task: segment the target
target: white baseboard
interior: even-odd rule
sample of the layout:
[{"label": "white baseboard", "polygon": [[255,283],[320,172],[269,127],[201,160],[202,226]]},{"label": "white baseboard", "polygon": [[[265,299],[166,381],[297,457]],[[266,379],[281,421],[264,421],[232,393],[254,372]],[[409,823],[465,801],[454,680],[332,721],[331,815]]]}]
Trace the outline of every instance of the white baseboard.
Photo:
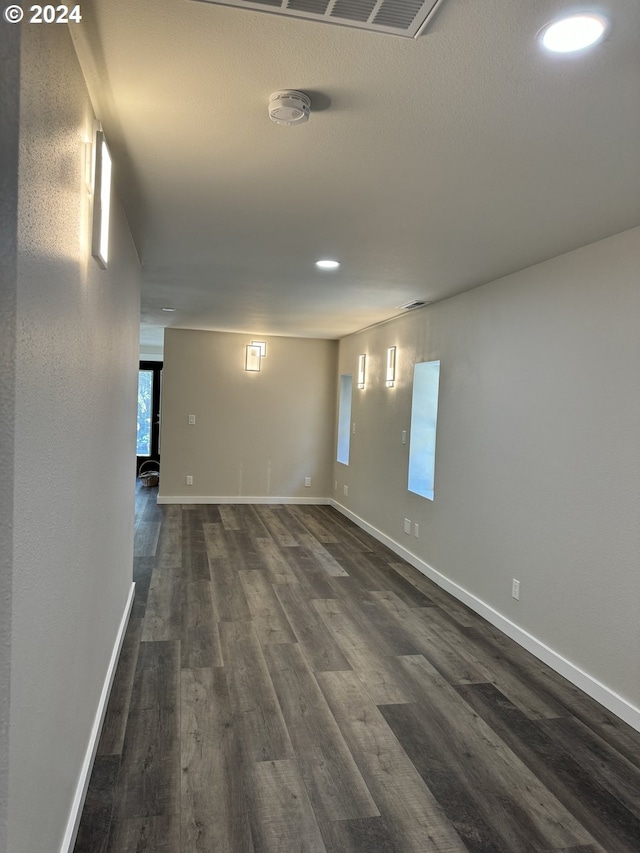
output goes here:
[{"label": "white baseboard", "polygon": [[190,496],[181,495],[177,496],[158,495],[157,504],[264,504],[274,505],[278,504],[301,505],[329,505],[330,501],[329,497],[287,497],[265,496],[204,496],[200,495]]},{"label": "white baseboard", "polygon": [[134,599],[135,583],[132,583],[116,637],[96,713],[70,813],[64,838],[59,853],[72,853],[75,844],[91,774],[112,686]]},{"label": "white baseboard", "polygon": [[335,500],[331,499],[332,506],[439,586],[473,610],[505,634],[636,730],[640,732],[640,709],[635,706],[506,617],[482,600],[442,574],[398,543]]}]

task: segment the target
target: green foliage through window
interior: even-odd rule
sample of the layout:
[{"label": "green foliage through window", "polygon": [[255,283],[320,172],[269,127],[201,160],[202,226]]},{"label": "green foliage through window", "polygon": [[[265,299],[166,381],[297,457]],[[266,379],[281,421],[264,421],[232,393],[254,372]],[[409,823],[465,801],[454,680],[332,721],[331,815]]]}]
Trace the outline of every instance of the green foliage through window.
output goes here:
[{"label": "green foliage through window", "polygon": [[152,395],[153,397],[153,371],[149,370],[139,370],[137,432],[137,456],[149,456],[151,451]]}]

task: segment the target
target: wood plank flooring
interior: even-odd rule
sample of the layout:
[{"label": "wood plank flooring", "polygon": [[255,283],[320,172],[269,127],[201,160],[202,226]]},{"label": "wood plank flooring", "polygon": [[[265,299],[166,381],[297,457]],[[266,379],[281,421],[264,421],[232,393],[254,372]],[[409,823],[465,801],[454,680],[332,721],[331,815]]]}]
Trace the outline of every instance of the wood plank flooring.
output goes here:
[{"label": "wood plank flooring", "polygon": [[135,600],[116,675],[76,843],[75,853],[459,853],[638,853],[640,849],[640,736],[331,508],[298,506],[156,506],[156,489],[139,489],[136,503]]}]

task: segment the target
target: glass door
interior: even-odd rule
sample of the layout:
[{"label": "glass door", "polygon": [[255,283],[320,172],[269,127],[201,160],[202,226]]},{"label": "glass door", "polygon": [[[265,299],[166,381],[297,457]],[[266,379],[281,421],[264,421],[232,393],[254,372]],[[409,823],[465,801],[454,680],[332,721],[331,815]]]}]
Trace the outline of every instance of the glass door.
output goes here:
[{"label": "glass door", "polygon": [[139,368],[137,426],[137,472],[141,463],[150,459],[160,462],[160,411],[162,370],[163,362],[140,361]]}]

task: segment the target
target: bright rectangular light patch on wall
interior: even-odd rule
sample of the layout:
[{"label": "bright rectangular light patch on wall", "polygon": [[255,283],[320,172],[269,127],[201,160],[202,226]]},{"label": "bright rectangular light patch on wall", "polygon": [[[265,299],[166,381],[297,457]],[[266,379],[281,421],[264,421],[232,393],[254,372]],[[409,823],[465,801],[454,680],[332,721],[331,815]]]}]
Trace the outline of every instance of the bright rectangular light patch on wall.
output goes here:
[{"label": "bright rectangular light patch on wall", "polygon": [[97,131],[95,145],[94,199],[93,210],[92,255],[103,269],[107,268],[109,249],[109,230],[112,163],[109,151],[102,131]]},{"label": "bright rectangular light patch on wall", "polygon": [[435,456],[440,367],[440,361],[417,363],[414,368],[409,459],[408,490],[424,497],[430,500],[434,499]]}]

